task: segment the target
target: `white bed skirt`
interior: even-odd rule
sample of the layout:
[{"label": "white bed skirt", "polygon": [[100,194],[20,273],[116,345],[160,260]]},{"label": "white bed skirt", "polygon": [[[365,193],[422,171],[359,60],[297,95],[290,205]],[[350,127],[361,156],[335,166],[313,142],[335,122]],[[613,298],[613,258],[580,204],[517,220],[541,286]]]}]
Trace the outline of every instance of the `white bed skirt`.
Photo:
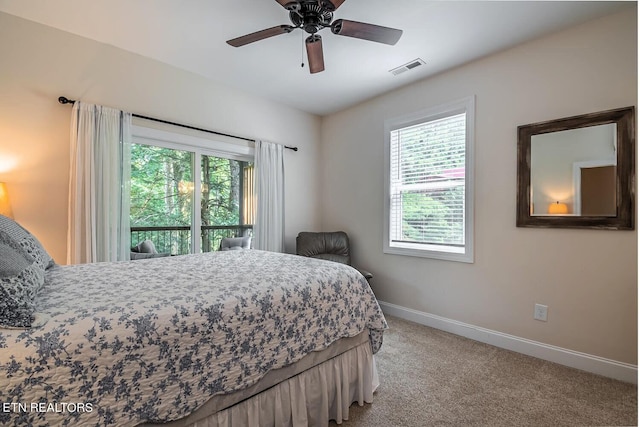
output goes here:
[{"label": "white bed skirt", "polygon": [[339,424],[348,418],[350,404],[356,402],[361,405],[373,402],[373,393],[379,384],[375,363],[370,344],[366,342],[352,349],[301,373],[225,410],[220,411],[192,424],[191,427],[244,427],[267,426],[317,426],[326,427],[331,419]]}]

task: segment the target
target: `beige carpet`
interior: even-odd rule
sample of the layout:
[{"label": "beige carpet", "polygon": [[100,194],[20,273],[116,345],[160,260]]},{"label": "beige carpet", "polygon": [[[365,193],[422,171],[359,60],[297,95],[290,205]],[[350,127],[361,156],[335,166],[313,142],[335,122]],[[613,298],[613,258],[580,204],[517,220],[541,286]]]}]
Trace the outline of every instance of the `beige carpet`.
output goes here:
[{"label": "beige carpet", "polygon": [[595,375],[498,348],[434,329],[388,316],[389,330],[385,332],[384,343],[376,358],[381,384],[374,396],[374,403],[360,407],[355,403],[350,409],[349,420],[343,422],[342,426],[536,426],[622,426],[637,425],[637,386]]}]

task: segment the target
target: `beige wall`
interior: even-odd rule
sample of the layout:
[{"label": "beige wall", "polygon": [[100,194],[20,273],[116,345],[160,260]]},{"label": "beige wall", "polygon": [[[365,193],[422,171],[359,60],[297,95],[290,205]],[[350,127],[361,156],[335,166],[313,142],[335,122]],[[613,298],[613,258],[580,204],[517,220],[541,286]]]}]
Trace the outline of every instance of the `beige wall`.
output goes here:
[{"label": "beige wall", "polygon": [[[620,231],[524,229],[515,227],[516,157],[516,129],[518,125],[636,104],[637,85],[636,13],[623,13],[518,47],[423,81],[322,119],[221,86],[198,76],[114,48],[0,13],[0,180],[8,183],[16,219],[35,233],[57,260],[65,260],[70,108],[56,103],[60,94],[147,115],[301,147],[298,153],[286,153],[286,248],[294,252],[296,233],[303,229],[345,230],[351,234],[355,262],[375,273],[372,286],[381,300],[501,332],[628,363],[636,363],[637,335],[637,233]],[[383,186],[383,120],[471,95],[476,95],[475,264],[468,264],[382,254]],[[549,321],[544,323],[533,320],[533,303],[549,305]]]},{"label": "beige wall", "polygon": [[320,118],[219,85],[201,77],[146,58],[9,15],[0,13],[0,180],[8,183],[15,218],[38,237],[56,260],[62,264],[66,258],[70,107],[61,105],[56,101],[59,96],[120,108],[131,112],[220,131],[300,147],[297,153],[285,149],[286,187],[286,218],[285,243],[287,252],[295,252],[295,237],[300,230],[319,228],[320,220],[316,194],[319,190],[317,162],[320,125]]},{"label": "beige wall", "polygon": [[[588,23],[483,59],[409,86],[324,118],[322,126],[322,221],[324,230],[344,229],[350,234],[354,248],[354,260],[360,266],[373,272],[372,286],[379,299],[390,303],[528,339],[631,364],[637,364],[637,231],[576,230],[516,228],[516,127],[521,125],[636,104],[637,84],[637,45],[636,14],[634,10]],[[475,182],[475,263],[469,264],[383,254],[383,124],[385,120],[469,96],[476,95]],[[549,305],[548,322],[533,320],[534,303]]]}]

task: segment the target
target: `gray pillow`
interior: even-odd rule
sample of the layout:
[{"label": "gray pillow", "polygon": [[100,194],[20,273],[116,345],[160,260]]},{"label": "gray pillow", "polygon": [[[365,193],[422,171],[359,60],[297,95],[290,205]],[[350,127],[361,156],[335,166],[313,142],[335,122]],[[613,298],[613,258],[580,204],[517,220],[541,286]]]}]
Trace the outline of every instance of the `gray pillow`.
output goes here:
[{"label": "gray pillow", "polygon": [[0,277],[7,277],[17,275],[28,266],[33,264],[35,261],[28,253],[5,233],[0,230]]},{"label": "gray pillow", "polygon": [[157,254],[157,250],[156,250],[155,246],[151,240],[145,240],[141,242],[135,247],[137,249],[136,252],[142,253]]},{"label": "gray pillow", "polygon": [[13,240],[26,250],[33,258],[36,264],[44,270],[50,268],[55,265],[54,261],[37,239],[37,238],[13,220],[0,214],[0,231],[4,232]]},{"label": "gray pillow", "polygon": [[247,236],[245,237],[227,238],[223,238],[221,241],[219,250],[222,251],[236,250],[251,249],[251,242],[252,236]]},{"label": "gray pillow", "polygon": [[30,327],[35,313],[35,296],[44,284],[44,269],[39,266],[33,256],[7,233],[0,229],[0,326],[11,327]]}]

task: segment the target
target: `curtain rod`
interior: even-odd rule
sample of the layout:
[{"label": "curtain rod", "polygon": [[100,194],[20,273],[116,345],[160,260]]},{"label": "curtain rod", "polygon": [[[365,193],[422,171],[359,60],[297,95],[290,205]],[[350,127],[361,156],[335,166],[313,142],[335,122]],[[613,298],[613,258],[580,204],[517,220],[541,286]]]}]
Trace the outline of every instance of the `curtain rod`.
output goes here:
[{"label": "curtain rod", "polygon": [[[192,126],[159,119],[132,113],[132,116],[138,118],[157,122],[176,126],[209,133],[233,138],[247,141],[251,142],[255,142],[255,140],[248,138],[205,129]],[[63,96],[58,98],[58,102],[61,104],[73,104],[77,101],[71,100]],[[298,151],[298,147],[291,147],[286,145],[283,147],[294,151]]]}]

